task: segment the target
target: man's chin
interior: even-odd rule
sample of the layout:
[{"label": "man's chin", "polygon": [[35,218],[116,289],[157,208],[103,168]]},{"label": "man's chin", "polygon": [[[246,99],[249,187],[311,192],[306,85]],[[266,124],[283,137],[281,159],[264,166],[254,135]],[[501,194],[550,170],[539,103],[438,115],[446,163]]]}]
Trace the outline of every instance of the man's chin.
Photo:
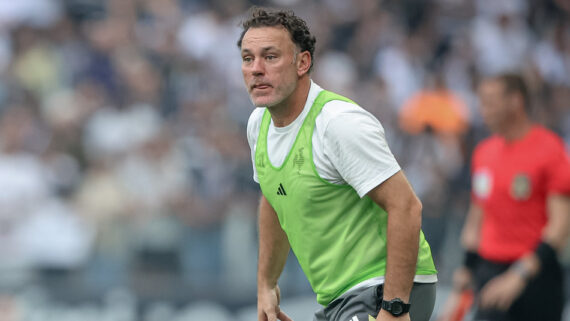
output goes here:
[{"label": "man's chin", "polygon": [[274,103],[273,99],[271,99],[268,97],[251,97],[251,100],[255,107],[265,107],[272,106]]}]

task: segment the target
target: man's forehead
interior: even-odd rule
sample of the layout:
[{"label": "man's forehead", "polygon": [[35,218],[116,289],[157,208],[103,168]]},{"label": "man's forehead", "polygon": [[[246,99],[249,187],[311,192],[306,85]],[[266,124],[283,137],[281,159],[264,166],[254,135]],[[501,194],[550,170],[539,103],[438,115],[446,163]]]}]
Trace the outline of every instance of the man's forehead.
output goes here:
[{"label": "man's forehead", "polygon": [[247,31],[244,35],[242,42],[242,50],[247,50],[254,47],[260,47],[264,48],[269,47],[283,48],[284,47],[292,44],[292,40],[290,39],[289,32],[283,27],[253,27],[247,30]]},{"label": "man's forehead", "polygon": [[490,79],[483,80],[479,86],[479,90],[486,91],[504,91],[505,87],[502,81],[498,80],[499,79],[490,78]]}]

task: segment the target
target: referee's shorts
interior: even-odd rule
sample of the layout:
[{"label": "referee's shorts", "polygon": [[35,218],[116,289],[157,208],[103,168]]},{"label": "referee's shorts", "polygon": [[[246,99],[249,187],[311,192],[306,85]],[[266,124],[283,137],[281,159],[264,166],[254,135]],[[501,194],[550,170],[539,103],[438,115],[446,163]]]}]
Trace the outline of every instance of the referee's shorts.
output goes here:
[{"label": "referee's shorts", "polygon": [[[484,309],[478,308],[475,314],[474,321],[561,321],[564,305],[563,280],[563,273],[559,262],[555,262],[541,267],[539,274],[529,282],[521,295],[506,312],[492,309]],[[503,264],[481,259],[476,268],[474,274],[477,292],[480,293],[480,291],[490,280],[506,271],[510,266],[510,264]]]}]

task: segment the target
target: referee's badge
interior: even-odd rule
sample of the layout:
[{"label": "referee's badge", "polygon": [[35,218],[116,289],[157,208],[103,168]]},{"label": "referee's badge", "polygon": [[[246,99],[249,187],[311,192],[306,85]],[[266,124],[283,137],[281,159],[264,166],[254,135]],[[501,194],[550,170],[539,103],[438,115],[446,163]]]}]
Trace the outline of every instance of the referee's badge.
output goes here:
[{"label": "referee's badge", "polygon": [[493,180],[491,172],[486,168],[476,170],[473,176],[472,189],[476,197],[483,199],[487,199],[491,192],[492,186],[492,182]]},{"label": "referee's badge", "polygon": [[524,173],[517,173],[512,180],[510,192],[512,197],[517,200],[526,200],[530,197],[531,193],[531,181],[528,175]]}]

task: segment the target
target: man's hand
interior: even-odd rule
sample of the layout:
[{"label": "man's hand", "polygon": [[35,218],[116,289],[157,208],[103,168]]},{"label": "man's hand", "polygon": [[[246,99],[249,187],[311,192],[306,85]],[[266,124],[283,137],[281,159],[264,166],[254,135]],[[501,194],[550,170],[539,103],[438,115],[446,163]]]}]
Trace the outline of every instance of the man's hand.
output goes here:
[{"label": "man's hand", "polygon": [[495,277],[486,284],[481,291],[481,300],[480,304],[482,308],[491,309],[507,310],[512,304],[521,294],[526,286],[526,282],[520,274],[511,270],[507,270],[506,272]]},{"label": "man's hand", "polygon": [[393,321],[391,320],[398,321],[410,321],[410,317],[409,313],[407,313],[398,317],[393,316],[392,314],[387,311],[383,309],[381,309],[376,319],[378,321]]},{"label": "man's hand", "polygon": [[467,268],[462,266],[455,270],[453,277],[453,290],[457,292],[461,292],[468,289],[472,287],[473,283],[473,279],[471,271]]},{"label": "man's hand", "polygon": [[275,321],[279,320],[284,321],[294,321],[286,315],[283,311],[281,311],[279,306],[280,300],[280,291],[278,286],[275,286],[275,288],[262,289],[258,289],[258,301],[257,305],[258,309],[258,321]]},{"label": "man's hand", "polygon": [[462,266],[455,270],[453,277],[453,288],[442,308],[436,320],[439,321],[446,321],[457,320],[457,316],[462,314],[465,312],[461,312],[462,306],[462,298],[465,294],[465,291],[469,291],[472,287],[472,275],[471,271],[467,268]]}]

